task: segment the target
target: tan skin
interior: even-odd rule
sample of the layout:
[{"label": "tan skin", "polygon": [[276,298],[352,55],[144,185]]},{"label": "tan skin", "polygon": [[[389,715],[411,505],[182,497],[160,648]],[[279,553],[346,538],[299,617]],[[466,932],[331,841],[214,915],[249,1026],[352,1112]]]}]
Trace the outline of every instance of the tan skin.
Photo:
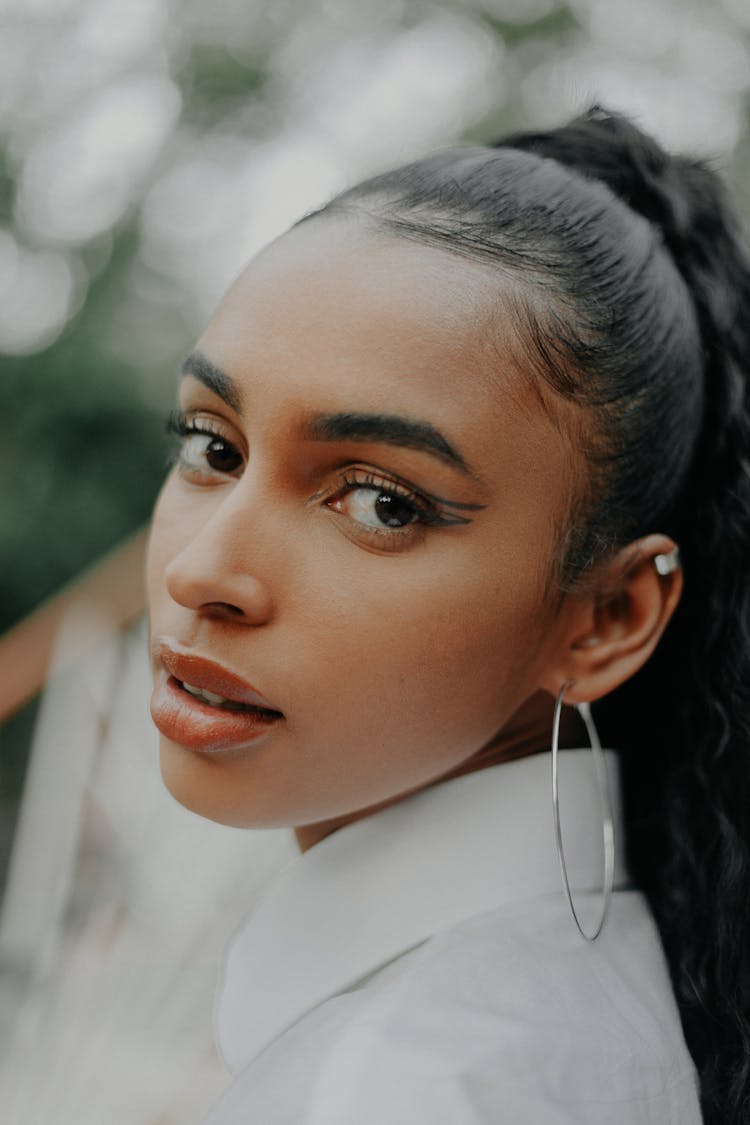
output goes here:
[{"label": "tan skin", "polygon": [[[675,546],[666,535],[648,534],[599,567],[585,588],[560,600],[548,596],[556,529],[587,472],[561,421],[566,403],[553,419],[524,368],[512,318],[497,315],[499,279],[488,270],[439,250],[369,232],[354,220],[322,218],[295,228],[256,258],[232,287],[196,347],[232,383],[229,403],[192,373],[183,378],[179,400],[190,421],[209,426],[237,455],[230,471],[218,471],[205,458],[210,437],[190,437],[163,490],[155,512],[148,567],[152,639],[169,638],[198,655],[219,661],[261,691],[285,717],[245,749],[204,754],[161,737],[161,773],[174,797],[195,812],[227,824],[254,827],[293,825],[303,851],[337,829],[438,780],[548,749],[554,698],[567,680],[566,702],[592,701],[615,689],[649,658],[680,597],[681,573],[658,576],[653,557]],[[391,415],[428,423],[463,461],[382,435],[322,439],[310,427],[321,414]],[[377,511],[393,482],[400,493],[439,498],[396,527],[384,527]],[[571,746],[582,738],[574,709],[565,709],[564,737]]]}]

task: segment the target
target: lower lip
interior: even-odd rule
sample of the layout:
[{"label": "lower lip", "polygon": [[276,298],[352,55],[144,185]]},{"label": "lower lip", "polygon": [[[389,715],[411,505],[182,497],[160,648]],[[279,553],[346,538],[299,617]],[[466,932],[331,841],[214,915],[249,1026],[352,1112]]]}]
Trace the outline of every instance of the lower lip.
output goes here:
[{"label": "lower lip", "polygon": [[264,735],[281,720],[281,716],[273,717],[251,711],[226,710],[211,706],[186,692],[174,677],[163,674],[158,677],[152,695],[150,709],[152,718],[159,731],[171,741],[193,750],[208,753],[240,749],[249,745]]}]

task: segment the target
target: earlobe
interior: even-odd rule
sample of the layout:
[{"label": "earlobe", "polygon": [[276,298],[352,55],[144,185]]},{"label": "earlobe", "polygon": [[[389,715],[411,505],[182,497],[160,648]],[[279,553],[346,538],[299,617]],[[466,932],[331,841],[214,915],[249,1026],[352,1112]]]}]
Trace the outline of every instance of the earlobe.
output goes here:
[{"label": "earlobe", "polygon": [[659,641],[679,601],[682,588],[682,573],[676,544],[668,536],[653,534],[631,543],[606,562],[592,578],[588,593],[577,601],[571,613],[564,649],[557,664],[556,677],[547,689],[554,693],[565,680],[575,681],[568,694],[569,702],[591,702],[609,693],[632,676],[646,663]]}]

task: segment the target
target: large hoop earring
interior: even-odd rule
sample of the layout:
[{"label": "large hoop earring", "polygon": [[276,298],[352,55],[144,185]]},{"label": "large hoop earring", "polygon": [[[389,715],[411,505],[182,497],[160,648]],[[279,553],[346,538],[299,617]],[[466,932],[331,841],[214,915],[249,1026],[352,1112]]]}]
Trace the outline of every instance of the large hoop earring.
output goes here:
[{"label": "large hoop earring", "polygon": [[615,851],[613,822],[608,788],[605,762],[597,730],[588,703],[575,704],[586,727],[592,751],[602,818],[602,836],[604,851],[604,873],[601,911],[595,928],[590,934],[583,929],[574,904],[564,855],[559,808],[558,769],[559,728],[564,695],[567,689],[573,685],[573,680],[564,682],[557,696],[553,720],[552,741],[552,799],[556,846],[565,891],[573,918],[582,937],[588,941],[594,941],[601,932],[608,909],[613,887]]}]

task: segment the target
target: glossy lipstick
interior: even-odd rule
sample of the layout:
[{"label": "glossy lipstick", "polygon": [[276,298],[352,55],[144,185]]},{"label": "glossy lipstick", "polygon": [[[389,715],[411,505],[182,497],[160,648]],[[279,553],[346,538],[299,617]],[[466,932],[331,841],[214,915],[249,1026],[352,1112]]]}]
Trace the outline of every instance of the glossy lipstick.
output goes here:
[{"label": "glossy lipstick", "polygon": [[[223,666],[161,640],[154,645],[155,679],[151,702],[151,716],[159,731],[175,743],[194,750],[208,753],[245,748],[266,733],[285,717],[275,706],[251,685]],[[191,693],[182,685],[188,685],[188,689],[222,697],[227,703],[217,705]]]}]

